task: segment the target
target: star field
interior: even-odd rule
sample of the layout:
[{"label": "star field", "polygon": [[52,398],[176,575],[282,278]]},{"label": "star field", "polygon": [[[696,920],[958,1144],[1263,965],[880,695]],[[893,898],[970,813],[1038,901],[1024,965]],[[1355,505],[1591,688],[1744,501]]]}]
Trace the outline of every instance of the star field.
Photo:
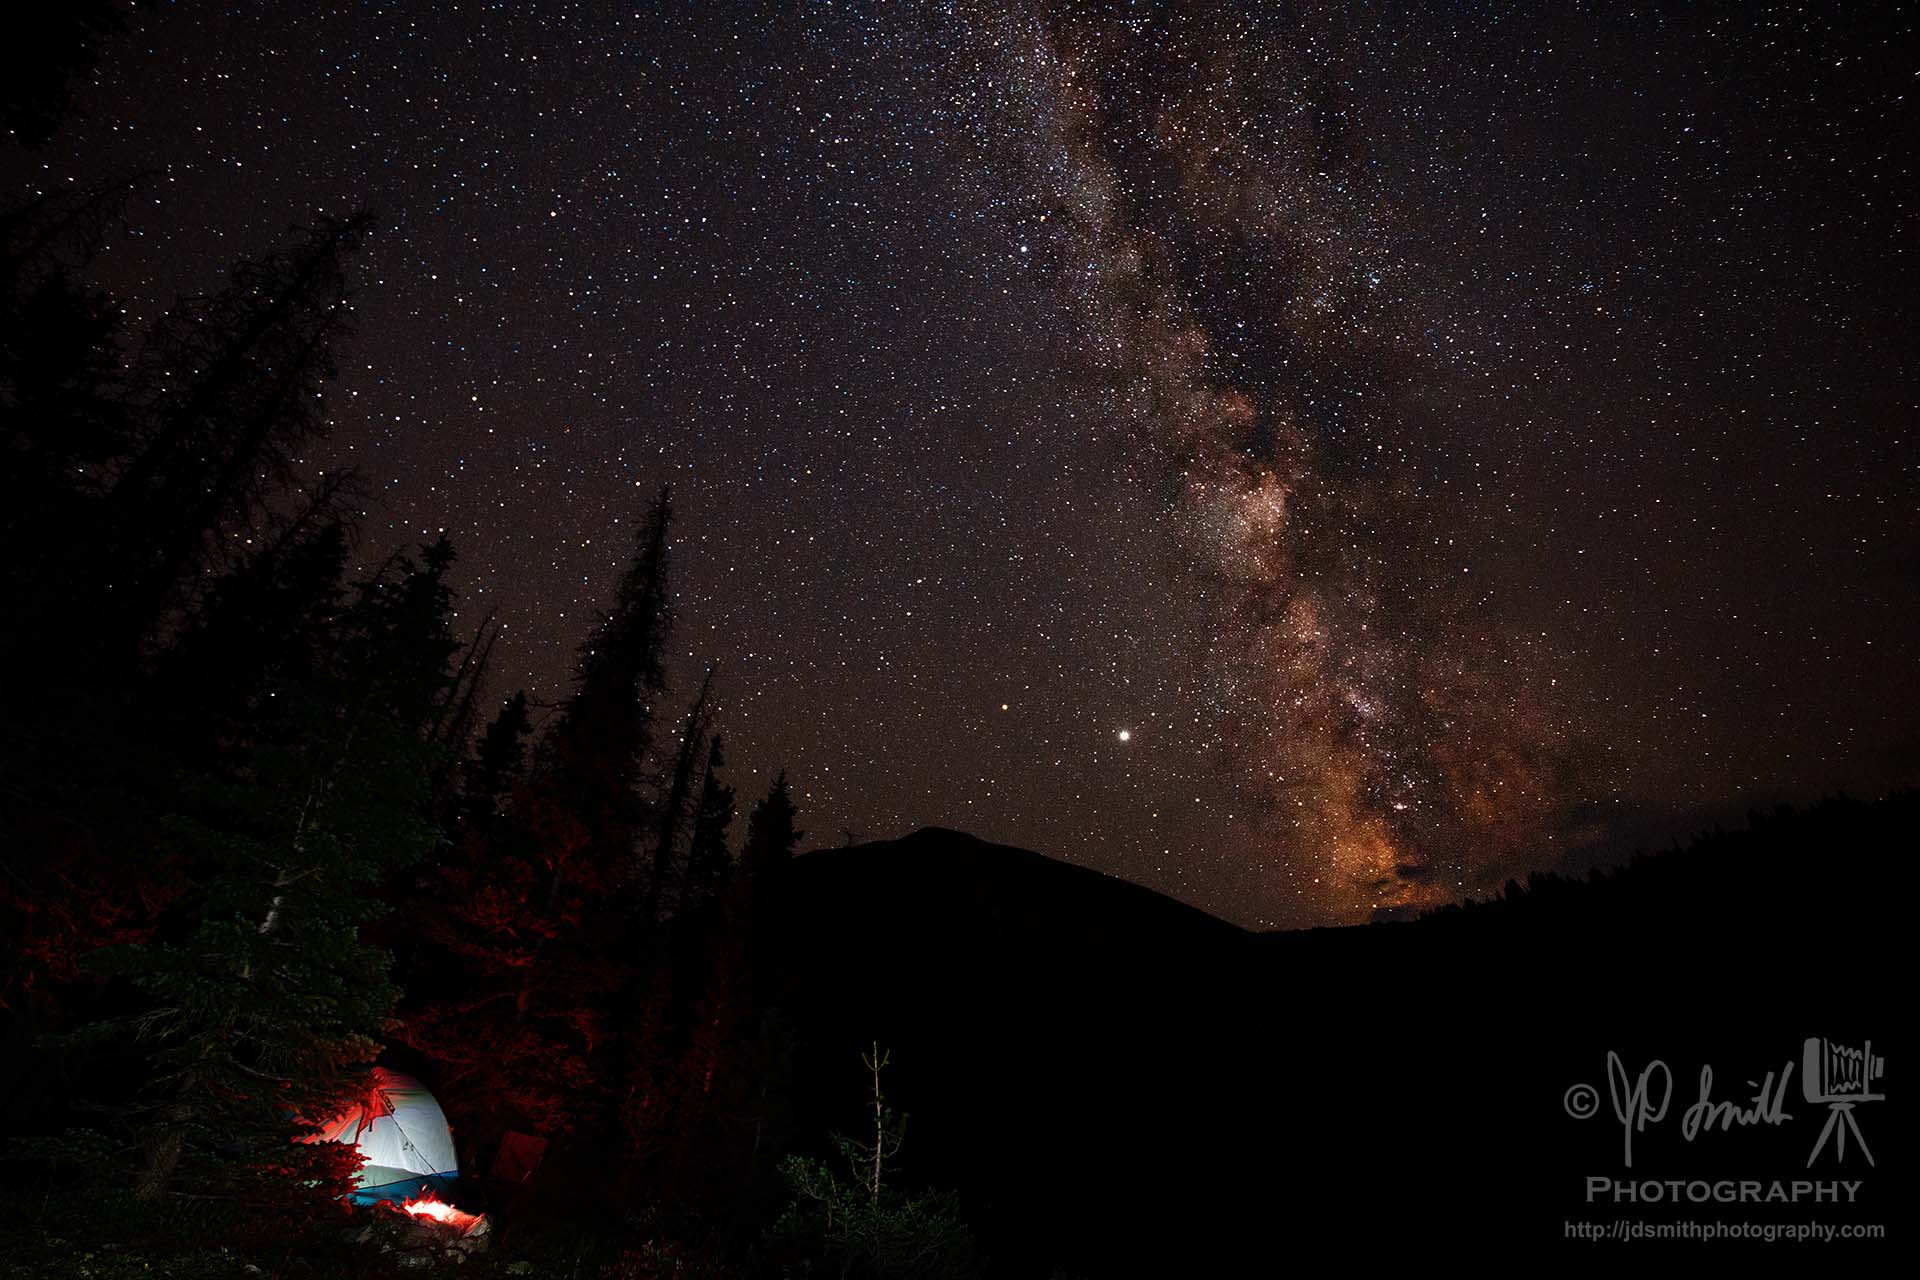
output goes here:
[{"label": "star field", "polygon": [[817,3],[771,14],[734,6],[200,4],[138,14],[51,148],[6,159],[12,192],[147,175],[99,269],[141,323],[315,211],[373,210],[324,467],[358,466],[374,487],[362,556],[445,529],[461,552],[462,621],[500,620],[494,687],[553,701],[659,484],[676,486],[676,697],[714,662],[734,781],[749,795],[784,765],[817,842],[946,824],[1127,876],[1246,924],[1330,923],[1486,891],[1522,869],[1585,858],[1646,817],[1914,780],[1915,718],[1911,17],[1542,5],[1468,14],[1443,5],[1315,7]]}]

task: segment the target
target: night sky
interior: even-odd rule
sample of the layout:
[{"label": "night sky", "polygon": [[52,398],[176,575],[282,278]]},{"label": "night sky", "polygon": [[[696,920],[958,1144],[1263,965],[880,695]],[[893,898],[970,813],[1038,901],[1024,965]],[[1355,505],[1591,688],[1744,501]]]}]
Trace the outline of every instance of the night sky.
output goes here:
[{"label": "night sky", "polygon": [[319,211],[373,210],[328,451],[314,467],[359,466],[376,489],[360,558],[445,530],[459,547],[464,626],[494,610],[505,629],[492,686],[554,701],[656,488],[671,480],[678,509],[674,718],[707,662],[718,663],[722,729],[743,798],[787,766],[815,844],[945,824],[1129,877],[1247,925],[1329,924],[1486,890],[1526,867],[1585,864],[1654,817],[1913,782],[1920,759],[1915,616],[1913,11],[1859,6],[917,4],[184,4],[138,14],[79,98],[88,116],[0,172],[15,194],[152,173],[99,266],[137,326]]}]

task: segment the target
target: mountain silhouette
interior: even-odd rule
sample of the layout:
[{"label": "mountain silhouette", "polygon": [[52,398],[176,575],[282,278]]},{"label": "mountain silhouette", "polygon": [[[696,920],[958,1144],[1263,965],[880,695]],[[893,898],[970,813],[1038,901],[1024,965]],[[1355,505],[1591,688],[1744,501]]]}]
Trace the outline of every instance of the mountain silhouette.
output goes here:
[{"label": "mountain silhouette", "polygon": [[[1608,1111],[1606,1058],[1667,1062],[1678,1081],[1676,1118],[1703,1063],[1717,1067],[1720,1098],[1743,1098],[1815,1035],[1904,1047],[1907,1032],[1859,975],[1891,972],[1890,895],[1861,892],[1911,829],[1912,797],[1870,805],[1840,802],[1697,843],[1589,882],[1543,877],[1495,902],[1412,922],[1258,935],[1114,877],[945,829],[800,856],[776,886],[778,931],[790,982],[802,1131],[854,1130],[864,1101],[857,1052],[876,1041],[893,1052],[888,1097],[911,1117],[898,1175],[908,1184],[957,1187],[988,1248],[1014,1273],[1133,1274],[1153,1266],[1227,1267],[1302,1239],[1352,1238],[1365,1255],[1391,1255],[1503,1206],[1486,1251],[1559,1244],[1565,1220],[1580,1217],[1585,1176],[1619,1171],[1621,1128]],[[1762,1126],[1681,1143],[1676,1119],[1641,1141],[1654,1177],[1732,1168],[1746,1177],[1794,1177],[1807,1158],[1800,1134]],[[1583,1123],[1566,1114],[1566,1091],[1584,1081],[1598,1092],[1600,1114]]]},{"label": "mountain silhouette", "polygon": [[1252,959],[1256,936],[1142,887],[1089,870],[947,830],[927,829],[898,840],[812,853],[795,859],[779,892],[800,1026],[800,1096],[820,1100],[816,1123],[851,1128],[862,1102],[856,1049],[877,1041],[894,1052],[888,1094],[911,1117],[900,1171],[907,1180],[960,1187],[970,1219],[985,1224],[986,1244],[1025,1253],[1053,1242],[1080,1265],[1112,1264],[1107,1228],[1114,1218],[1186,1217],[1207,1208],[1206,1197],[1170,1184],[1159,1171],[1188,1166],[1212,1145],[1193,1136],[1224,1118],[1210,1111],[1208,1077],[1238,1055],[1236,1014],[1215,1000],[1229,974]]},{"label": "mountain silhouette", "polygon": [[1252,935],[1205,912],[1118,877],[946,828],[928,827],[899,839],[805,854],[791,883],[802,909],[826,909],[825,898],[880,920],[897,920],[913,930],[958,927],[971,937],[986,928],[1008,945],[1037,946],[1071,956],[1086,948],[1119,947],[1150,939],[1159,945],[1204,949],[1242,945]]}]

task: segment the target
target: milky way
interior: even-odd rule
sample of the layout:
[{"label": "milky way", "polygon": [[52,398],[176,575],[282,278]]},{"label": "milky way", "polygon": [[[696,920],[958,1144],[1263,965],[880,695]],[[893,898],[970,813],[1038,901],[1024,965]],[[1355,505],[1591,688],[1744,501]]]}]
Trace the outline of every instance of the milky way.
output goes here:
[{"label": "milky way", "polygon": [[138,326],[318,211],[373,210],[321,468],[358,467],[372,491],[359,556],[446,531],[456,543],[463,627],[496,617],[495,695],[525,684],[549,708],[661,482],[677,487],[675,706],[717,662],[719,722],[743,797],[789,768],[814,843],[949,825],[1126,876],[1251,926],[1349,921],[1491,888],[1532,866],[1580,867],[1759,803],[1910,782],[1920,761],[1912,429],[1911,18],[1757,6],[1641,13],[1575,6],[874,2],[794,6],[400,6],[217,2],[138,11],[51,147],[5,153],[0,181],[19,194],[148,174],[97,269]]},{"label": "milky way", "polygon": [[972,73],[1009,86],[997,137],[1014,140],[1046,226],[1042,241],[1077,326],[1077,353],[1108,392],[1108,410],[1137,445],[1132,462],[1165,473],[1186,581],[1203,602],[1201,678],[1233,778],[1259,814],[1253,838],[1269,840],[1326,911],[1341,914],[1430,903],[1553,849],[1552,822],[1577,796],[1565,711],[1551,712],[1526,651],[1485,618],[1485,598],[1450,578],[1418,481],[1405,476],[1403,441],[1422,424],[1399,420],[1379,384],[1417,378],[1434,357],[1408,338],[1390,207],[1350,148],[1311,26],[1223,6],[1150,21],[1077,28],[1041,11],[973,13]]}]

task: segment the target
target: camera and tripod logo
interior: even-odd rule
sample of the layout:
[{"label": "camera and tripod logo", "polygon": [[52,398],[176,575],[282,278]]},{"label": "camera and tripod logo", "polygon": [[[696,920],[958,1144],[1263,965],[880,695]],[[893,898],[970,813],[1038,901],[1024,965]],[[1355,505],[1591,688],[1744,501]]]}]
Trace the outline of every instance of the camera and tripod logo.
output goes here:
[{"label": "camera and tripod logo", "polygon": [[1885,1101],[1885,1095],[1873,1091],[1874,1083],[1884,1075],[1886,1059],[1873,1053],[1871,1040],[1856,1049],[1819,1038],[1809,1038],[1804,1042],[1802,1061],[1802,1091],[1809,1104],[1827,1106],[1830,1113],[1806,1165],[1810,1168],[1832,1138],[1835,1143],[1837,1162],[1844,1162],[1849,1131],[1870,1167],[1875,1162],[1853,1112],[1859,1103]]}]

